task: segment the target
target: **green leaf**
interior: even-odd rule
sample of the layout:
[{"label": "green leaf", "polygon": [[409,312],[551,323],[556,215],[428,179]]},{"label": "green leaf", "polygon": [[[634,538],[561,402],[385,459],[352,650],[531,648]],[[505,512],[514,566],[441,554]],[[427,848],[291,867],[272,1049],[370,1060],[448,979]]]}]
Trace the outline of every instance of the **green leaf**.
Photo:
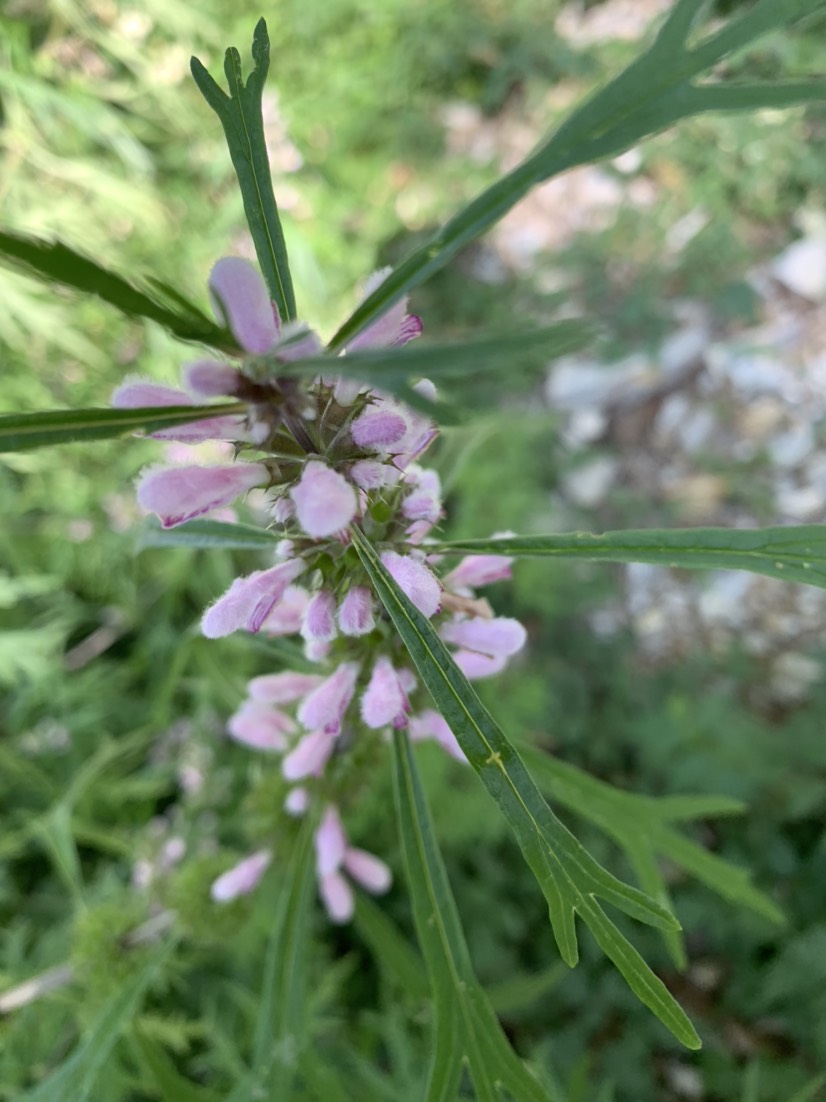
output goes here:
[{"label": "green leaf", "polygon": [[153,952],[136,974],[125,982],[104,1006],[81,1043],[69,1059],[37,1086],[20,1098],[19,1102],[53,1102],[57,1099],[70,1099],[74,1102],[84,1102],[97,1096],[93,1092],[98,1075],[109,1057],[121,1033],[138,1011],[147,990],[159,974],[174,948],[174,941],[168,941]]},{"label": "green leaf", "polygon": [[[784,916],[771,899],[752,885],[750,874],[711,853],[673,828],[674,821],[689,821],[714,815],[742,813],[746,808],[738,801],[719,796],[679,796],[655,798],[622,791],[565,762],[532,747],[524,747],[522,752],[538,784],[556,801],[592,822],[614,839],[625,851],[643,889],[665,906],[670,906],[668,890],[657,860],[663,857],[693,875],[730,902],[746,907],[775,923],[784,923]],[[687,963],[683,941],[679,931],[663,931],[670,954],[679,968]]]},{"label": "green leaf", "polygon": [[224,67],[230,93],[228,97],[197,58],[191,58],[191,71],[198,88],[221,122],[242,195],[245,213],[263,275],[282,319],[291,321],[297,314],[285,242],[273,189],[267,153],[262,110],[262,95],[269,67],[270,45],[266,24],[262,17],[255,27],[252,46],[253,70],[244,85],[239,52],[234,46],[226,49]]},{"label": "green leaf", "polygon": [[171,529],[163,529],[155,522],[148,522],[138,536],[136,550],[177,547],[184,547],[192,549],[229,550],[272,550],[280,538],[270,530],[251,525],[205,520],[195,520]]},{"label": "green leaf", "polygon": [[[647,51],[602,89],[585,101],[539,149],[452,217],[429,241],[409,254],[389,277],[361,303],[332,338],[329,347],[337,352],[395,302],[445,266],[462,248],[487,231],[535,186],[570,168],[619,153],[648,136],[700,111],[715,109],[713,91],[725,92],[718,102],[725,110],[799,101],[805,90],[798,84],[785,90],[759,85],[744,97],[725,94],[726,85],[698,86],[691,82],[732,50],[739,49],[773,28],[789,24],[824,7],[824,0],[760,0],[751,11],[731,18],[723,28],[689,51],[684,43],[697,14],[707,10],[707,4],[694,0],[682,0],[674,9]],[[811,85],[811,98],[822,98],[821,86]]]},{"label": "green leaf", "polygon": [[256,1020],[251,1070],[229,1095],[226,1102],[248,1102],[265,1097],[264,1090],[277,1084],[279,1101],[288,1102],[298,1065],[298,1058],[306,1043],[306,973],[313,877],[312,840],[316,824],[311,816],[303,823],[286,868],[281,875],[281,884],[272,922],[272,929],[263,966],[262,992]]},{"label": "green leaf", "polygon": [[436,705],[452,729],[466,757],[509,822],[548,903],[552,926],[564,961],[573,967],[578,959],[574,915],[579,914],[638,995],[684,1045],[698,1048],[700,1043],[691,1023],[662,983],[605,916],[596,901],[598,896],[639,920],[664,929],[679,929],[679,925],[668,910],[636,888],[628,886],[601,867],[555,816],[516,751],[457,666],[432,625],[409,600],[384,567],[376,551],[358,528],[351,528],[354,545],[376,591]]},{"label": "green leaf", "polygon": [[233,350],[237,344],[228,331],[217,324],[175,290],[154,278],[145,280],[155,290],[155,297],[88,257],[60,242],[49,242],[0,229],[0,260],[26,275],[99,297],[131,318],[144,318],[154,321],[182,340],[205,343],[214,347]]},{"label": "green leaf", "polygon": [[519,363],[529,357],[545,368],[551,359],[576,351],[591,341],[596,333],[595,326],[580,320],[569,319],[550,326],[494,337],[439,345],[416,341],[399,348],[394,347],[359,350],[342,357],[321,356],[307,357],[288,362],[277,361],[272,370],[279,375],[328,376],[333,374],[349,377],[393,391],[409,403],[433,413],[433,405],[408,387],[411,378],[426,377],[435,381],[487,372],[502,373],[504,386]]},{"label": "green leaf", "polygon": [[378,905],[365,895],[359,894],[356,904],[355,920],[356,928],[380,964],[385,975],[393,980],[406,996],[416,999],[426,998],[429,990],[423,971],[421,959],[394,924],[384,913]]},{"label": "green leaf", "polygon": [[167,427],[230,414],[240,415],[246,413],[246,407],[236,402],[205,406],[176,406],[115,409],[98,408],[45,411],[27,414],[0,415],[0,452],[28,450],[37,447],[80,441],[89,441],[112,438],[140,430],[148,432],[157,431]]},{"label": "green leaf", "polygon": [[197,1086],[182,1076],[162,1046],[152,1039],[150,1035],[139,1027],[134,1031],[132,1039],[137,1050],[141,1064],[145,1067],[160,1095],[163,1102],[218,1102],[218,1095],[202,1086]]},{"label": "green leaf", "polygon": [[707,569],[745,570],[784,580],[826,587],[826,525],[809,525],[755,529],[704,528],[623,530],[596,535],[582,532],[543,535],[445,541],[433,547],[433,551],[451,554],[493,553],[513,556],[558,558],[585,561],[639,562],[668,567]]},{"label": "green leaf", "polygon": [[435,1003],[435,1046],[426,1102],[454,1102],[463,1061],[467,1061],[478,1098],[497,1102],[502,1086],[523,1102],[548,1102],[547,1096],[512,1050],[473,971],[470,958],[407,736],[400,731],[394,732],[394,790],[403,856],[418,939],[423,953]]}]

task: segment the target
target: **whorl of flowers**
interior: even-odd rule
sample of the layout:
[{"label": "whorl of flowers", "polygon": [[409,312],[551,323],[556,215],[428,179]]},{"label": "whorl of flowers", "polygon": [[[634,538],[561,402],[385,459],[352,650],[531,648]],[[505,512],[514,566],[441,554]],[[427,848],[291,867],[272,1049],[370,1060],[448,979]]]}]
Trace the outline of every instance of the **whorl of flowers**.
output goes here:
[{"label": "whorl of flowers", "polygon": [[[517,620],[497,617],[476,589],[510,577],[510,558],[498,555],[470,555],[440,579],[438,556],[428,553],[428,535],[443,516],[439,476],[416,462],[437,434],[431,419],[390,397],[340,377],[301,379],[279,371],[285,364],[322,351],[317,335],[297,323],[282,324],[257,269],[241,258],[221,259],[208,280],[214,311],[237,340],[241,364],[206,359],[184,366],[182,390],[139,379],[125,382],[112,396],[115,407],[196,404],[213,397],[232,396],[246,404],[245,416],[214,416],[152,434],[157,438],[192,443],[215,439],[234,442],[236,461],[214,465],[163,466],[144,470],[137,483],[138,502],[168,528],[226,507],[254,487],[262,490],[279,539],[272,565],[235,580],[204,614],[201,629],[209,639],[241,630],[272,636],[300,634],[307,659],[319,667],[319,673],[284,671],[252,678],[247,697],[227,724],[230,737],[258,751],[279,755],[282,774],[291,787],[284,806],[291,815],[303,815],[315,801],[321,818],[316,837],[316,864],[320,895],[333,922],[345,922],[353,915],[352,881],[377,894],[390,886],[390,870],[377,858],[349,845],[336,806],[350,757],[367,760],[393,727],[406,729],[413,740],[433,739],[457,760],[465,760],[453,733],[417,682],[405,649],[379,605],[351,543],[349,526],[360,525],[380,552],[384,566],[418,609],[434,622],[467,678],[495,675],[525,643],[525,630]],[[403,344],[420,335],[422,325],[401,300],[355,338],[346,350]],[[215,880],[211,895],[221,903],[253,889],[272,859],[264,848]],[[426,398],[436,397],[433,385],[424,379],[415,388]],[[379,271],[367,283],[368,295],[388,273]]]}]

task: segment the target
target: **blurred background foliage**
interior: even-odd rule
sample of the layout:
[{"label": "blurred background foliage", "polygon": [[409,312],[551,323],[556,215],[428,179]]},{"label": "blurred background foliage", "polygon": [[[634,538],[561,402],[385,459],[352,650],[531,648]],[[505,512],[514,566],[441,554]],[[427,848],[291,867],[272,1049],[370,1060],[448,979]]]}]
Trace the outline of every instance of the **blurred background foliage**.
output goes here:
[{"label": "blurred background foliage", "polygon": [[[139,523],[130,480],[163,452],[161,444],[124,441],[3,457],[0,466],[0,684],[5,698],[0,719],[0,991],[70,959],[76,983],[0,1019],[0,1099],[11,1101],[48,1076],[156,949],[124,947],[123,938],[160,904],[178,909],[185,932],[106,1062],[93,1097],[119,1101],[224,1097],[240,1076],[253,1028],[272,891],[217,911],[205,896],[211,878],[279,819],[280,781],[253,754],[222,739],[223,722],[240,700],[245,678],[278,666],[280,653],[242,639],[207,644],[193,628],[201,610],[254,556],[135,549]],[[596,637],[589,615],[618,590],[612,569],[525,562],[493,598],[498,611],[526,621],[532,643],[524,660],[487,695],[508,730],[628,790],[651,794],[712,791],[747,801],[745,817],[699,823],[695,838],[748,869],[789,917],[785,930],[732,907],[674,869],[665,871],[688,939],[689,969],[677,974],[653,934],[636,940],[692,1014],[706,1043],[700,1054],[682,1054],[585,940],[583,962],[573,974],[558,965],[543,903],[505,828],[472,778],[424,747],[422,757],[451,877],[478,972],[494,994],[509,1036],[562,1101],[685,1099],[756,1102],[826,1098],[818,1071],[826,1065],[826,849],[822,718],[826,685],[778,715],[752,703],[760,665],[740,646],[718,659],[697,651],[676,661],[650,662],[628,632]],[[266,13],[274,46],[267,132],[302,316],[330,332],[373,267],[391,260],[500,171],[499,146],[463,140],[464,119],[514,137],[514,150],[539,137],[570,103],[636,52],[634,40],[575,41],[555,33],[562,0],[280,0]],[[250,250],[220,131],[187,75],[192,52],[216,71],[225,45],[236,42],[245,57],[258,5],[168,0],[7,0],[0,13],[0,218],[13,229],[62,238],[125,273],[153,272],[203,303],[207,270],[219,255]],[[603,322],[606,356],[653,344],[667,331],[669,298],[687,294],[709,303],[722,327],[752,315],[746,268],[793,237],[799,206],[823,203],[826,114],[815,109],[695,120],[645,144],[632,171],[659,184],[656,203],[624,206],[603,226],[578,225],[561,249],[503,268],[482,244],[421,290],[413,302],[433,337],[545,319],[571,299]],[[188,352],[158,332],[0,270],[1,408],[102,404],[125,373],[143,373],[171,383]],[[312,965],[315,1050],[360,1099],[419,1099],[428,1041],[426,1008],[417,992],[400,990],[361,926],[334,930],[315,918]],[[465,395],[492,404],[476,425],[446,434],[435,457],[450,485],[448,532],[458,535],[548,528],[564,454],[553,412],[542,410],[530,378]],[[736,75],[804,74],[823,56],[824,20],[729,62]],[[398,875],[386,911],[410,933],[386,776],[360,804],[351,824],[355,838],[374,836]],[[663,246],[670,229],[701,205],[708,223],[678,255]],[[622,859],[603,836],[576,821],[584,842],[623,876]],[[649,503],[631,498],[618,504],[624,524],[651,523]],[[577,15],[600,4],[567,5]]]}]

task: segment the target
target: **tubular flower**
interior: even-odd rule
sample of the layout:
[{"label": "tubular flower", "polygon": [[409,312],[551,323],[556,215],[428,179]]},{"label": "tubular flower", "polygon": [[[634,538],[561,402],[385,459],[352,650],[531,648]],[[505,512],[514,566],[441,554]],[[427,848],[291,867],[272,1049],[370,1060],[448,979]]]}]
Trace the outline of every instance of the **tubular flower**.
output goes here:
[{"label": "tubular flower", "polygon": [[[256,268],[241,258],[224,258],[211,270],[209,290],[214,312],[235,343],[236,355],[225,360],[199,360],[183,367],[181,388],[141,379],[127,380],[112,397],[120,407],[191,405],[204,412],[200,420],[153,435],[190,444],[209,439],[234,442],[236,461],[213,466],[185,465],[148,468],[138,479],[138,502],[169,528],[226,507],[253,489],[273,528],[272,557],[263,567],[237,579],[202,615],[202,634],[215,639],[240,631],[269,637],[296,636],[310,669],[263,673],[248,682],[247,696],[226,724],[230,739],[276,759],[285,785],[284,815],[319,817],[315,840],[319,894],[333,922],[347,922],[354,911],[353,883],[377,894],[390,888],[390,871],[378,858],[349,844],[338,809],[360,785],[394,729],[404,729],[413,741],[431,740],[457,761],[466,760],[455,735],[418,682],[408,656],[351,545],[351,528],[358,525],[375,546],[384,568],[423,618],[430,620],[467,678],[484,678],[501,671],[526,643],[526,632],[518,620],[497,616],[475,590],[510,577],[511,559],[504,555],[469,555],[445,573],[427,541],[444,516],[439,476],[419,462],[438,431],[429,416],[334,370],[314,378],[297,375],[290,364],[323,351],[317,335],[297,322],[282,323]],[[422,326],[402,299],[350,341],[340,366],[352,369],[362,349],[403,344],[420,335]],[[270,843],[215,880],[212,898],[221,903],[253,890],[271,859]],[[239,412],[214,416],[208,403],[211,398],[232,398]],[[437,399],[434,384],[422,379],[413,386],[426,402]],[[374,290],[389,273],[386,269],[368,279],[365,295]]]}]

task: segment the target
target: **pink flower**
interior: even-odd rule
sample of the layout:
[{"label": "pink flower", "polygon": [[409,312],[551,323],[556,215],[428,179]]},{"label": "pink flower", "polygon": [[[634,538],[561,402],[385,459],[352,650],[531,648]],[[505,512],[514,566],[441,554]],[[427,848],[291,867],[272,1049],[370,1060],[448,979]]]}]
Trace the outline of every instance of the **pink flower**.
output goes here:
[{"label": "pink flower", "polygon": [[254,700],[274,704],[290,703],[305,696],[322,683],[323,678],[317,675],[304,674],[292,671],[285,671],[280,673],[256,677],[249,682],[247,687],[250,697]]},{"label": "pink flower", "polygon": [[[420,335],[422,331],[421,319],[414,315],[407,315],[407,296],[403,296],[375,321],[368,326],[352,340],[348,346],[348,352],[364,348],[402,345]],[[388,267],[375,272],[366,280],[363,298],[366,298],[378,288],[390,274],[392,269]]]},{"label": "pink flower", "polygon": [[366,851],[356,848],[348,847],[345,853],[342,864],[351,877],[368,891],[374,894],[384,894],[392,884],[392,875],[387,865],[378,858]]},{"label": "pink flower", "polygon": [[378,460],[364,459],[355,462],[349,469],[349,478],[361,489],[367,491],[394,484],[398,481],[402,473],[398,468]]},{"label": "pink flower", "polygon": [[272,858],[270,851],[261,850],[244,859],[216,879],[211,886],[210,892],[212,900],[219,903],[229,902],[241,895],[249,894],[258,885]]},{"label": "pink flower", "polygon": [[218,320],[228,325],[243,351],[255,355],[262,355],[271,351],[279,339],[280,323],[276,309],[270,298],[267,288],[257,268],[246,260],[238,257],[227,257],[218,261],[213,268],[209,278],[210,297]]},{"label": "pink flower", "polygon": [[261,625],[261,631],[268,635],[291,635],[299,632],[310,597],[309,593],[301,587],[296,585],[288,586],[279,602],[275,605]]},{"label": "pink flower", "polygon": [[465,557],[444,579],[445,586],[452,590],[481,587],[502,580],[508,580],[511,576],[512,557],[499,555],[471,555]]},{"label": "pink flower", "polygon": [[372,595],[369,589],[363,586],[351,586],[341,603],[338,610],[338,620],[341,631],[345,636],[356,637],[369,633],[373,628],[375,623],[374,619]]},{"label": "pink flower", "polygon": [[454,620],[443,625],[440,630],[441,637],[447,642],[492,657],[509,657],[515,654],[524,646],[527,636],[524,626],[516,619],[501,617],[488,620],[478,617],[468,620]]},{"label": "pink flower", "polygon": [[349,662],[343,664],[304,699],[298,711],[298,718],[304,727],[311,731],[322,730],[328,734],[337,735],[340,730],[344,715],[352,699],[359,670],[358,663]]},{"label": "pink flower", "polygon": [[[210,440],[234,440],[243,436],[245,431],[244,417],[233,415],[209,417],[209,406],[204,411],[206,416],[200,420],[161,429],[149,434],[152,438],[187,443],[198,443]],[[131,409],[147,407],[194,406],[195,404],[189,394],[184,391],[158,384],[150,380],[135,378],[120,385],[112,394],[111,405],[118,409]]]},{"label": "pink flower", "polygon": [[302,637],[308,641],[317,641],[328,642],[335,638],[337,631],[335,621],[336,602],[334,594],[330,591],[322,589],[312,597],[307,606],[301,630]]},{"label": "pink flower", "polygon": [[418,741],[428,738],[432,738],[440,744],[448,753],[459,761],[466,763],[467,760],[452,730],[444,719],[441,714],[432,709],[426,709],[422,713],[410,717],[408,729],[410,738],[414,741]]},{"label": "pink flower", "polygon": [[137,483],[137,498],[141,507],[158,515],[164,528],[169,528],[202,515],[216,508],[227,505],[241,494],[268,481],[269,473],[265,465],[257,463],[237,463],[232,465],[207,467],[191,466],[172,468],[149,468],[142,473]]},{"label": "pink flower", "polygon": [[432,470],[424,470],[410,466],[404,481],[413,483],[413,487],[402,503],[402,511],[404,516],[411,520],[421,520],[433,523],[438,519],[441,513],[441,488],[438,473]]},{"label": "pink flower", "polygon": [[228,732],[235,740],[256,749],[278,751],[283,751],[287,745],[286,735],[296,730],[293,721],[284,713],[259,701],[247,700],[228,722]]},{"label": "pink flower", "polygon": [[398,675],[388,657],[381,655],[375,663],[369,684],[361,698],[361,715],[365,724],[372,729],[377,729],[391,724],[396,727],[406,726],[409,703]]},{"label": "pink flower", "polygon": [[415,606],[428,618],[432,617],[439,609],[441,597],[441,589],[438,581],[431,571],[422,563],[415,559],[387,550],[380,555],[382,562],[396,582]]},{"label": "pink flower", "polygon": [[314,841],[316,853],[316,864],[319,877],[324,877],[337,870],[343,861],[347,846],[347,839],[337,809],[332,805],[328,805],[317,830]]},{"label": "pink flower", "polygon": [[291,790],[285,800],[284,804],[284,808],[290,816],[298,817],[306,813],[310,800],[308,790],[302,787],[296,787]]},{"label": "pink flower", "polygon": [[203,360],[184,365],[182,373],[184,384],[190,392],[203,397],[216,397],[236,394],[241,378],[240,373],[230,365],[219,361]]},{"label": "pink flower", "polygon": [[369,449],[383,449],[400,441],[404,436],[408,427],[405,418],[399,413],[387,408],[368,407],[360,416],[355,419],[350,428],[351,437],[358,447]]},{"label": "pink flower", "polygon": [[299,483],[290,489],[290,496],[295,504],[298,522],[305,533],[316,538],[333,535],[347,526],[357,512],[357,499],[353,487],[342,475],[317,460],[312,460],[306,464]]},{"label": "pink flower", "polygon": [[321,730],[304,736],[282,761],[282,774],[287,781],[292,782],[311,776],[320,776],[334,748],[336,737]]},{"label": "pink flower", "polygon": [[240,629],[257,632],[274,606],[282,597],[287,587],[306,567],[302,560],[289,560],[268,570],[255,572],[247,577],[236,579],[228,591],[213,604],[205,613],[202,620],[202,632],[208,638],[222,637]]},{"label": "pink flower", "polygon": [[319,878],[319,892],[323,903],[330,919],[337,924],[344,924],[352,919],[354,912],[354,899],[352,889],[340,872],[336,871]]},{"label": "pink flower", "polygon": [[507,660],[504,656],[492,657],[472,651],[460,650],[453,655],[454,660],[459,668],[469,680],[483,679],[501,672],[505,667]]}]

